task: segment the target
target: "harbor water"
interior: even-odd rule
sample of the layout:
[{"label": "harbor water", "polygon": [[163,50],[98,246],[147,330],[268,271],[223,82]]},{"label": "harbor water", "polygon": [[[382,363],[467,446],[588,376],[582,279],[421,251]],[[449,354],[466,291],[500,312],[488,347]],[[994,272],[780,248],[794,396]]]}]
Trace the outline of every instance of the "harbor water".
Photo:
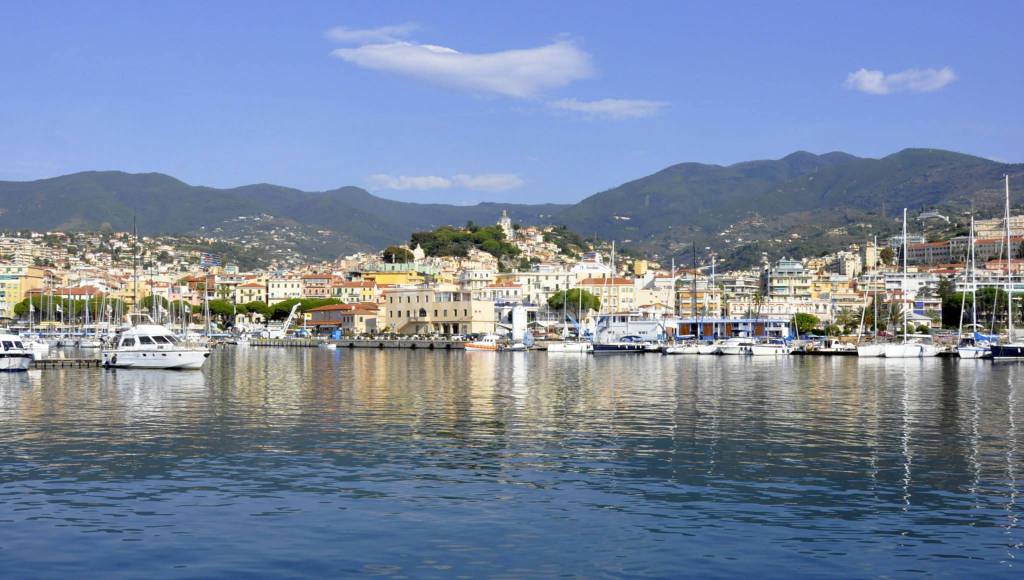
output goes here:
[{"label": "harbor water", "polygon": [[1021,577],[1024,471],[1024,365],[935,359],[907,359],[606,356],[411,351],[229,348],[217,350],[201,372],[47,369],[0,376],[0,569],[5,577],[92,577],[471,576],[823,577]]}]

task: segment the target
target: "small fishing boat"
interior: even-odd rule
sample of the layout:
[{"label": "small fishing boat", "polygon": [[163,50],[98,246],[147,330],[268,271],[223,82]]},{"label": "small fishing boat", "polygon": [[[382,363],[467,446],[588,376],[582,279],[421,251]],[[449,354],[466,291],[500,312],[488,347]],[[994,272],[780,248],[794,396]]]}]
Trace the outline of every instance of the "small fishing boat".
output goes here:
[{"label": "small fishing boat", "polygon": [[464,347],[466,351],[472,352],[476,351],[491,352],[497,352],[500,348],[498,335],[489,334],[483,336],[477,340],[465,343]]}]

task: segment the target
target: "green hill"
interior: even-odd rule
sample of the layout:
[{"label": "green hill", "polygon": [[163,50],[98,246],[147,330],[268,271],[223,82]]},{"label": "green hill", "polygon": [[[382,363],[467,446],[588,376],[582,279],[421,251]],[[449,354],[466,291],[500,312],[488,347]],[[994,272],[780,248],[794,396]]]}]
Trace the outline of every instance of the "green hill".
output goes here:
[{"label": "green hill", "polygon": [[1024,164],[1008,164],[937,149],[909,149],[876,160],[838,152],[819,155],[799,151],[777,160],[750,161],[727,166],[683,163],[591,196],[573,205],[532,205],[488,203],[469,206],[406,203],[377,197],[355,186],[311,193],[266,183],[227,189],[193,186],[162,174],[130,174],[116,171],[86,172],[27,182],[0,182],[0,230],[90,230],[107,226],[120,230],[129,229],[136,214],[140,230],[149,233],[186,233],[230,230],[230,223],[240,216],[273,215],[276,219],[336,232],[340,241],[330,245],[331,252],[380,247],[407,241],[412,232],[468,223],[493,224],[505,208],[515,221],[526,224],[563,224],[579,233],[617,240],[621,245],[666,258],[680,254],[693,241],[713,248],[734,265],[750,264],[766,251],[771,257],[827,252],[867,237],[892,233],[901,208],[937,208],[956,216],[972,206],[983,215],[999,215],[1002,205],[1002,175],[1009,174],[1016,183],[1018,201],[1024,182]]},{"label": "green hill", "polygon": [[[987,214],[997,215],[1002,205],[1002,175],[1024,176],[1024,164],[1006,164],[968,155],[933,149],[908,149],[881,159],[860,158],[840,152],[817,155],[799,151],[778,160],[744,162],[728,166],[683,163],[594,195],[560,213],[558,219],[579,232],[594,232],[664,256],[674,254],[693,241],[726,254],[749,253],[751,246],[774,255],[818,253],[865,239],[873,233],[889,234],[903,206],[915,210],[937,207],[953,213],[973,207]],[[800,239],[789,238],[795,232]]]}]

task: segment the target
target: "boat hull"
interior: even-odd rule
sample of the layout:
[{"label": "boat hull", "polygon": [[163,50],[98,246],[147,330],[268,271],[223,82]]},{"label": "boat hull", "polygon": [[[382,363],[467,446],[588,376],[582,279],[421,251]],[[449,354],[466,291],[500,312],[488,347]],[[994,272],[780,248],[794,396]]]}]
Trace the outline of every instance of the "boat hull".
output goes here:
[{"label": "boat hull", "polygon": [[926,358],[938,356],[939,349],[933,345],[910,343],[894,343],[885,345],[884,352],[885,358]]},{"label": "boat hull", "polygon": [[885,357],[885,344],[865,344],[863,345],[858,345],[856,351],[857,357],[872,358]]},{"label": "boat hull", "polygon": [[697,345],[698,354],[703,355],[717,355],[721,354],[720,346],[716,344],[709,344],[705,345]]},{"label": "boat hull", "polygon": [[749,354],[756,356],[785,356],[790,354],[790,349],[787,347],[779,345],[753,345],[749,347]]},{"label": "boat hull", "polygon": [[178,370],[198,370],[202,368],[210,353],[204,350],[169,350],[165,351],[103,351],[102,356],[102,363],[104,367],[113,368],[157,369]]},{"label": "boat hull", "polygon": [[19,372],[28,370],[33,359],[32,355],[27,353],[18,354],[12,353],[5,353],[0,356],[0,371],[5,372]]},{"label": "boat hull", "polygon": [[749,353],[750,345],[723,345],[719,347],[719,353],[723,355],[743,355]]},{"label": "boat hull", "polygon": [[643,354],[645,349],[643,344],[620,343],[618,344],[593,344],[593,354]]},{"label": "boat hull", "polygon": [[966,359],[977,359],[988,358],[992,356],[991,349],[990,347],[973,346],[966,346],[964,347],[958,347],[957,351],[959,358]]},{"label": "boat hull", "polygon": [[696,355],[700,354],[699,349],[700,347],[696,345],[678,345],[674,346],[668,346],[663,349],[663,353],[667,355]]},{"label": "boat hull", "polygon": [[556,342],[547,345],[547,352],[552,353],[558,353],[581,354],[587,353],[591,351],[592,347],[591,343],[585,342]]},{"label": "boat hull", "polygon": [[990,352],[993,359],[1024,359],[1024,344],[1006,344],[1004,345],[992,345],[990,348]]}]

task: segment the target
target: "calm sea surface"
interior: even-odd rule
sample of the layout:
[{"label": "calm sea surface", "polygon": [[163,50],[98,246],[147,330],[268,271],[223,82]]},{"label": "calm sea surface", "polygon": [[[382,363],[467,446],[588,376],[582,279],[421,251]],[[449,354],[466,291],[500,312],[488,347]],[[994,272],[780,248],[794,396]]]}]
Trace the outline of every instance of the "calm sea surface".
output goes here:
[{"label": "calm sea surface", "polygon": [[462,576],[678,576],[727,577],[857,576],[1023,577],[1024,365],[965,361],[790,357],[782,360],[718,357],[607,356],[249,348],[217,350],[204,372],[49,370],[0,376],[0,575],[7,577],[189,577],[329,575]]}]

